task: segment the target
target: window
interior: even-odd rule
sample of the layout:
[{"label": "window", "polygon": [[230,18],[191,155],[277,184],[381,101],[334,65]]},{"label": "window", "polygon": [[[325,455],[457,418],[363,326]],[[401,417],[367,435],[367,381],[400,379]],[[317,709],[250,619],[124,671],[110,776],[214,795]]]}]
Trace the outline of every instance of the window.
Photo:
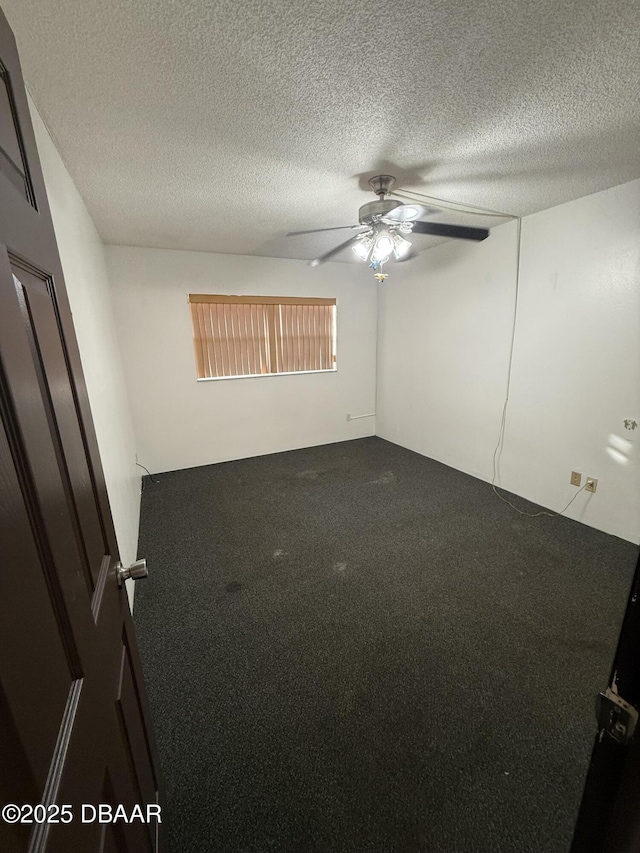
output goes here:
[{"label": "window", "polygon": [[273,297],[190,294],[189,299],[193,327],[194,345],[198,379],[270,375],[282,373],[336,370],[336,300],[328,298]]}]

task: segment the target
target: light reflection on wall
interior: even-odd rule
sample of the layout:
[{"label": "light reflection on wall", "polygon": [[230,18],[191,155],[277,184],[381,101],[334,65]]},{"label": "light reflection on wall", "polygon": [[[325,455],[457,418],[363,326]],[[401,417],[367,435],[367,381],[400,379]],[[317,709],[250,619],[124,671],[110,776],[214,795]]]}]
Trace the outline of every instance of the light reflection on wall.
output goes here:
[{"label": "light reflection on wall", "polygon": [[629,463],[633,447],[633,442],[612,433],[608,438],[608,444],[606,451],[612,459],[622,465],[625,465]]}]

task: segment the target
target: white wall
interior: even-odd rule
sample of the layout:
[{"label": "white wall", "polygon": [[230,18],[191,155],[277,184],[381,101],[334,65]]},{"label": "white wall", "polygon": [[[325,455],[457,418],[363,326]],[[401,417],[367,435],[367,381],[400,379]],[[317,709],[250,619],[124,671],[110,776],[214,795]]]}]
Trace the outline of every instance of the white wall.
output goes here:
[{"label": "white wall", "polygon": [[30,108],[64,275],[72,312],[106,483],[121,559],[126,564],[136,559],[140,505],[140,470],[135,465],[135,447],[132,424],[116,334],[103,245],[91,219],[32,101]]},{"label": "white wall", "polygon": [[[640,539],[640,495],[638,469],[639,428],[632,433],[623,427],[623,418],[640,419],[640,180],[531,215],[523,220],[519,305],[510,400],[498,482],[505,488],[558,512],[577,492],[569,483],[571,469],[600,478],[596,494],[581,493],[566,514],[597,528],[636,542]],[[393,275],[380,288],[378,403],[377,434],[483,479],[492,480],[492,455],[497,441],[505,392],[515,284],[516,226],[512,223],[498,227],[481,245],[450,242],[421,255],[415,262],[394,268]]]},{"label": "white wall", "polygon": [[[362,437],[375,433],[375,418],[347,421],[345,416],[374,413],[375,407],[377,291],[370,271],[355,265],[333,264],[313,269],[300,261],[232,255],[109,246],[106,250],[119,336],[132,408],[139,460],[154,473]],[[189,292],[258,295],[337,297],[337,372],[197,381],[191,324],[187,298]]]}]

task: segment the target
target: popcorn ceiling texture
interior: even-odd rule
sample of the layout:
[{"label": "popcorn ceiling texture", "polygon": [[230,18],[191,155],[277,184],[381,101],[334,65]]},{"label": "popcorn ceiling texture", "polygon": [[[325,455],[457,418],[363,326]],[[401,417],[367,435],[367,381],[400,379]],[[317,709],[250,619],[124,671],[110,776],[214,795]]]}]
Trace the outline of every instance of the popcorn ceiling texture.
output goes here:
[{"label": "popcorn ceiling texture", "polygon": [[113,0],[3,0],[2,6],[16,34],[27,84],[105,243],[306,258],[337,243],[341,235],[284,239],[287,230],[356,223],[358,206],[374,197],[363,192],[361,176],[392,169],[401,185],[461,202],[525,214],[640,177],[640,17],[636,0],[539,0],[389,3],[336,0],[238,2],[229,0]]}]

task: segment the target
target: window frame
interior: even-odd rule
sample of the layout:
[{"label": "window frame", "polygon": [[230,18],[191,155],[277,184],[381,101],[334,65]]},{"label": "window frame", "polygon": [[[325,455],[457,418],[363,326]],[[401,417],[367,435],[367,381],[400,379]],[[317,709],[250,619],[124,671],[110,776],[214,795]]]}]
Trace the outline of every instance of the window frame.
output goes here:
[{"label": "window frame", "polygon": [[[234,379],[249,379],[279,376],[288,376],[323,373],[337,373],[338,368],[337,351],[337,298],[333,297],[252,296],[246,295],[218,294],[199,294],[189,293],[187,299],[190,306],[194,304],[243,304],[272,305],[314,305],[331,306],[333,310],[331,320],[332,335],[331,350],[333,361],[333,367],[286,371],[272,371],[250,374],[246,373],[214,376],[198,376],[199,360],[196,347],[201,346],[201,340],[196,334],[193,312],[191,314],[192,336],[194,348],[196,375],[196,382],[203,382]],[[269,347],[275,346],[275,329],[269,325],[268,333]]]}]

